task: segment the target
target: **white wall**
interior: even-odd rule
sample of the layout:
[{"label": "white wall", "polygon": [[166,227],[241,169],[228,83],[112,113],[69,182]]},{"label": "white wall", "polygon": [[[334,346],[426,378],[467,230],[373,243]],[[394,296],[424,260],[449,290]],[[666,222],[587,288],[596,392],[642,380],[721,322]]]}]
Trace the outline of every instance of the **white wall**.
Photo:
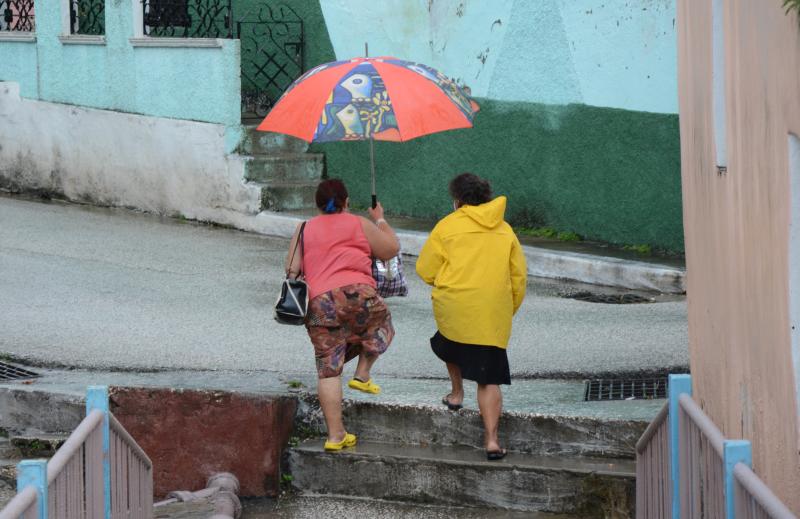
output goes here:
[{"label": "white wall", "polygon": [[19,98],[19,84],[0,81],[0,187],[14,190],[37,191],[96,204],[130,207],[163,214],[218,221],[212,214],[227,211],[254,214],[260,209],[260,190],[243,185],[243,162],[235,155],[225,155],[225,125],[137,115]]}]

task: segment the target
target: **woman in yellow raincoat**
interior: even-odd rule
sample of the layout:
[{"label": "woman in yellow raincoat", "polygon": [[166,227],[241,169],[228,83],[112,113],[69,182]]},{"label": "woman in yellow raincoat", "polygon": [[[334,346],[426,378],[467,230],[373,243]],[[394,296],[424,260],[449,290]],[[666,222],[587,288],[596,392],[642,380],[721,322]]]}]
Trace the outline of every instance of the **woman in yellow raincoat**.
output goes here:
[{"label": "woman in yellow raincoat", "polygon": [[510,384],[510,372],[506,350],[511,331],[512,318],[523,302],[527,281],[526,261],[519,242],[511,227],[504,220],[507,199],[502,196],[493,199],[489,182],[473,174],[463,173],[450,182],[450,193],[454,201],[454,212],[438,222],[421,252],[416,265],[417,272],[424,281],[434,287],[432,292],[433,310],[439,330],[430,341],[433,351],[446,364],[453,390],[442,401],[450,410],[459,410],[462,406],[464,395],[462,379],[474,380],[478,385],[477,397],[485,429],[484,442],[488,460],[502,459],[507,452],[499,446],[498,424],[502,409],[502,395],[499,385]]}]

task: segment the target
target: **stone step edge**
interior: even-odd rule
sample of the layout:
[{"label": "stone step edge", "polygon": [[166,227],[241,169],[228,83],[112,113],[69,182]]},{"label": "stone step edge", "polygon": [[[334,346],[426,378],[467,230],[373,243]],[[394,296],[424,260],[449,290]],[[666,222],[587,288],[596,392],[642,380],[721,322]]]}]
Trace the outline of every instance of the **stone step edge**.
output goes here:
[{"label": "stone step edge", "polygon": [[319,153],[299,152],[295,153],[289,152],[279,152],[277,153],[243,154],[239,154],[238,157],[239,158],[247,163],[258,162],[268,162],[266,163],[283,161],[290,162],[304,162],[308,161],[315,162],[320,162],[324,160],[324,154]]},{"label": "stone step edge", "polygon": [[[595,459],[635,459],[635,443],[650,423],[646,421],[621,417],[609,418],[556,415],[545,413],[522,413],[505,411],[501,417],[500,440],[509,450],[544,457],[574,456]],[[384,442],[392,444],[414,446],[439,446],[480,448],[483,434],[483,425],[477,410],[462,410],[456,413],[435,406],[356,401],[345,399],[343,407],[343,418],[362,439],[368,442]],[[303,431],[307,437],[324,435],[326,430],[316,394],[301,393],[295,421],[297,431]]]},{"label": "stone step edge", "polygon": [[580,516],[568,516],[556,513],[532,511],[525,512],[512,510],[468,505],[456,505],[425,503],[411,503],[407,501],[387,499],[380,497],[367,497],[343,494],[320,493],[312,491],[295,489],[295,495],[281,496],[278,500],[295,497],[311,500],[334,500],[342,502],[345,507],[347,502],[358,503],[378,503],[406,507],[412,507],[424,510],[459,512],[459,511],[492,513],[503,512],[502,517],[533,519],[581,519]]},{"label": "stone step edge", "polygon": [[[327,452],[322,449],[323,439],[308,439],[295,446],[288,449],[289,453],[295,452],[306,455],[322,456],[334,459],[338,456],[344,456],[361,460],[391,459],[400,462],[414,462],[418,461],[435,462],[454,466],[487,468],[495,470],[510,471],[553,472],[567,472],[576,474],[605,476],[630,479],[636,476],[635,468],[628,470],[623,468],[613,469],[594,469],[565,466],[549,466],[544,463],[521,464],[509,458],[499,461],[477,460],[472,461],[455,459],[446,457],[426,456],[419,456],[398,453],[382,454],[344,450],[339,452]],[[468,447],[438,447],[442,451],[460,451],[472,450],[482,453],[482,450]],[[543,458],[524,453],[509,451],[509,456],[515,456],[529,458]],[[361,442],[357,445],[366,446],[391,445],[380,442]],[[612,464],[613,459],[593,459],[590,461]],[[632,464],[632,460],[615,460],[624,465]],[[591,460],[587,458],[569,457],[578,463],[582,458],[585,462]]]},{"label": "stone step edge", "polygon": [[318,181],[310,180],[306,180],[288,181],[284,180],[274,181],[252,180],[246,180],[246,185],[264,188],[313,188],[315,191],[319,183]]},{"label": "stone step edge", "polygon": [[[545,278],[571,280],[589,284],[636,290],[645,290],[671,294],[681,294],[686,292],[685,269],[681,268],[625,259],[567,251],[557,251],[526,245],[522,245],[528,264],[528,275]],[[261,211],[248,229],[262,234],[285,238],[291,238],[296,227],[303,219],[297,216],[285,215],[270,211]],[[397,229],[404,255],[417,256],[430,233]],[[405,268],[413,268],[413,263],[409,262]]]}]

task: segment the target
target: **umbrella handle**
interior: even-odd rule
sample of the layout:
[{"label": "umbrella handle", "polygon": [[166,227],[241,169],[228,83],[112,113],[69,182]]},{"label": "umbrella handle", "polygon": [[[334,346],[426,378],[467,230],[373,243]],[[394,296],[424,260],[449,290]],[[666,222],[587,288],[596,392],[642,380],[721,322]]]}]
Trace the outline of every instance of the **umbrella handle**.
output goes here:
[{"label": "umbrella handle", "polygon": [[372,194],[372,207],[374,210],[377,206],[377,196],[376,194]]}]

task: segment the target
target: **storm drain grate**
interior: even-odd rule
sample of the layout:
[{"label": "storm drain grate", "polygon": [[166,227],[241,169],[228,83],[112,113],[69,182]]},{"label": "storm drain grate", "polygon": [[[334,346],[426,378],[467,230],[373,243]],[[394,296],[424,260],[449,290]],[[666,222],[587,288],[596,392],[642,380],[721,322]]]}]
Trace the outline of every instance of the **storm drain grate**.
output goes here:
[{"label": "storm drain grate", "polygon": [[564,295],[564,298],[574,299],[586,302],[612,304],[632,304],[653,303],[654,299],[632,293],[618,294],[600,294],[587,291],[583,291]]},{"label": "storm drain grate", "polygon": [[35,378],[39,377],[40,375],[34,372],[4,362],[0,362],[0,381],[21,380]]},{"label": "storm drain grate", "polygon": [[667,388],[668,382],[666,376],[656,378],[628,379],[599,379],[587,380],[585,384],[584,401],[630,400],[635,399],[662,399],[667,397]]}]

